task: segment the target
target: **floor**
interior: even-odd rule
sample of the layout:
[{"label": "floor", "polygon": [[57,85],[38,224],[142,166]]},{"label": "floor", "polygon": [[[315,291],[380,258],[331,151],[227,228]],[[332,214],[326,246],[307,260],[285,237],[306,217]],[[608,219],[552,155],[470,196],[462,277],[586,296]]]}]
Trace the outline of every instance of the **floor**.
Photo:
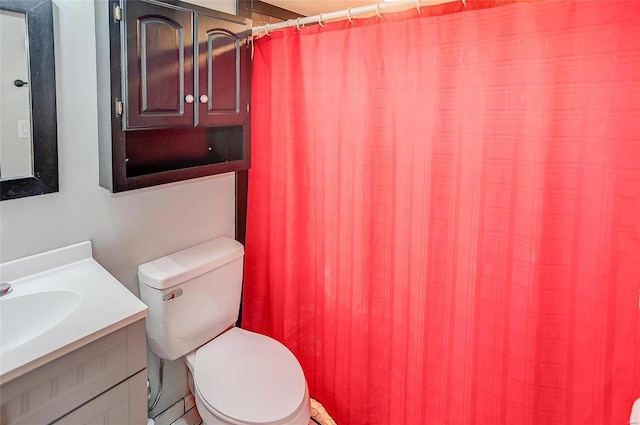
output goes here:
[{"label": "floor", "polygon": [[[154,418],[154,425],[202,425],[202,421],[195,407],[195,398],[190,394],[179,401]],[[311,416],[309,425],[337,425],[321,403],[312,398],[311,401]]]}]

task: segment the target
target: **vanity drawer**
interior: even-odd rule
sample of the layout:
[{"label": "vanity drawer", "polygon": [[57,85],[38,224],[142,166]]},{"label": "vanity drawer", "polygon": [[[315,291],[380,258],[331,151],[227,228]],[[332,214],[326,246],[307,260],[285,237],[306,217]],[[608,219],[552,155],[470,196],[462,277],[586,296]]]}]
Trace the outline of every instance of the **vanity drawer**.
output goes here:
[{"label": "vanity drawer", "polygon": [[79,425],[83,424],[100,425],[127,425],[144,424],[146,420],[146,382],[147,374],[144,370],[87,403],[52,424],[53,425]]},{"label": "vanity drawer", "polygon": [[[90,400],[142,371],[146,374],[146,341],[144,319],[126,326],[31,371],[0,386],[0,422],[4,425],[33,424],[48,424],[62,417]],[[145,382],[140,391],[144,399],[140,409],[146,414],[146,375]]]}]

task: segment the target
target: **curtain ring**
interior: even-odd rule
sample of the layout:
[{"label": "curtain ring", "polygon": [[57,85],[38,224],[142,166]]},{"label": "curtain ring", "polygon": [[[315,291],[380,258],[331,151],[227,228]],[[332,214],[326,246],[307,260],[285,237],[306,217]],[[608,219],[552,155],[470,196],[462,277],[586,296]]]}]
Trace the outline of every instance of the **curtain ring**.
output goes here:
[{"label": "curtain ring", "polygon": [[321,14],[323,13],[319,14],[318,19],[318,25],[320,25],[322,27],[326,26],[325,25],[325,23],[324,23],[322,18],[323,14]]},{"label": "curtain ring", "polygon": [[421,3],[420,5],[421,0],[416,0],[416,6],[418,14],[419,16],[421,13]]},{"label": "curtain ring", "polygon": [[269,26],[269,24],[265,24],[264,28],[265,32],[266,37],[267,36],[271,36],[271,35],[268,28]]},{"label": "curtain ring", "polygon": [[382,16],[380,12],[380,3],[376,3],[376,16],[377,14],[378,18],[382,18]]},{"label": "curtain ring", "polygon": [[347,11],[347,18],[350,23],[353,24],[353,18],[351,10],[351,8],[348,8]]},{"label": "curtain ring", "polygon": [[300,18],[299,16],[296,20],[296,29],[297,27],[298,31],[301,31],[302,27],[301,29],[302,25],[300,23]]}]

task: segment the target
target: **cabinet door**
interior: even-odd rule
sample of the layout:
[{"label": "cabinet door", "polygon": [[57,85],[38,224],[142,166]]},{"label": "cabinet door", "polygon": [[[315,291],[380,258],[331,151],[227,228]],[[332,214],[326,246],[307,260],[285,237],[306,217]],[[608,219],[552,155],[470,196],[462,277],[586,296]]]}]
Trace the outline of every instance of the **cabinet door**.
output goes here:
[{"label": "cabinet door", "polygon": [[125,74],[123,79],[125,111],[124,118],[124,129],[139,129],[194,126],[194,109],[193,34],[193,12],[169,6],[137,0],[133,1],[121,1],[124,12],[124,32],[123,49],[125,60]]},{"label": "cabinet door", "polygon": [[197,14],[198,66],[198,94],[196,100],[199,104],[197,121],[200,126],[215,126],[241,124],[247,121],[249,115],[248,106],[250,99],[250,49],[247,42],[250,29],[248,24],[243,21],[234,21]]}]

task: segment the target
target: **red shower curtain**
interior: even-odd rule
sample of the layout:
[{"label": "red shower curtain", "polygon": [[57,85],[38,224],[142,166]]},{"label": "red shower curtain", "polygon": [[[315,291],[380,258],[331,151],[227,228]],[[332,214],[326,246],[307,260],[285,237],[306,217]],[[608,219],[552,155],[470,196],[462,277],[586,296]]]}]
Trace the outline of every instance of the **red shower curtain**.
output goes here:
[{"label": "red shower curtain", "polygon": [[640,395],[639,295],[640,291],[640,1],[550,1],[481,8],[471,1],[463,11],[461,4],[366,19],[274,33],[256,42],[253,83],[252,167],[250,174],[243,326],[276,337],[294,352],[305,370],[311,395],[321,401],[340,425],[376,424],[479,425],[627,425],[632,401]]}]

